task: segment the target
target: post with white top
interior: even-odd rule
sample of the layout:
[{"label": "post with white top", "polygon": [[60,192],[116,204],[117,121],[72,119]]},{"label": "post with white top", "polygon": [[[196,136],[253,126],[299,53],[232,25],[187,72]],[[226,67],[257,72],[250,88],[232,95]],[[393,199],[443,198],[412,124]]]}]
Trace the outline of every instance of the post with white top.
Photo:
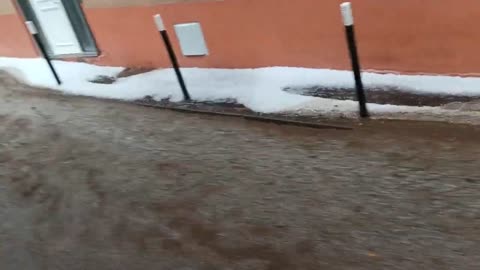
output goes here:
[{"label": "post with white top", "polygon": [[174,51],[167,32],[164,25],[163,21],[160,15],[158,14],[154,16],[154,20],[158,30],[160,33],[164,42],[171,61],[172,65],[174,69],[184,97],[184,100],[189,101],[191,100],[191,98],[188,91],[186,86],[181,72],[180,69],[177,58]]},{"label": "post with white top", "polygon": [[351,2],[345,2],[340,5],[347,38],[351,62],[355,80],[357,98],[359,103],[360,112],[359,113],[361,117],[370,117],[366,106],[366,97],[362,81],[361,74],[361,69],[358,57],[357,47],[356,43],[354,27],[354,22],[352,13]]},{"label": "post with white top", "polygon": [[35,25],[32,21],[28,21],[26,22],[25,23],[27,28],[34,39],[37,45],[40,50],[42,55],[47,62],[50,69],[58,85],[61,85],[62,83],[53,65],[44,45],[42,41],[39,36],[38,30]]}]

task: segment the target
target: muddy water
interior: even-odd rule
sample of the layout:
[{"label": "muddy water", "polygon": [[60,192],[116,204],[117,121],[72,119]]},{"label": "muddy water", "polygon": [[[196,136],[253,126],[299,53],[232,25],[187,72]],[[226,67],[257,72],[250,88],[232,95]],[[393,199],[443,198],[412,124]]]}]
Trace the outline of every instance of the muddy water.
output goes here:
[{"label": "muddy water", "polygon": [[474,127],[424,122],[367,122],[362,125],[355,124],[355,131],[319,130],[285,127],[222,118],[187,115],[106,101],[64,96],[19,85],[3,76],[0,98],[0,269],[202,269],[269,269],[273,270],[310,269],[480,269],[480,130]]},{"label": "muddy water", "polygon": [[[479,96],[471,96],[451,95],[445,94],[439,95],[428,93],[420,93],[407,89],[400,89],[396,87],[388,86],[367,87],[365,90],[367,94],[369,103],[384,104],[415,106],[427,106],[440,107],[447,104],[455,102],[464,103],[478,101],[480,98]],[[355,88],[331,88],[316,86],[315,87],[299,88],[289,88],[285,89],[286,92],[303,95],[342,100],[355,100]]]}]

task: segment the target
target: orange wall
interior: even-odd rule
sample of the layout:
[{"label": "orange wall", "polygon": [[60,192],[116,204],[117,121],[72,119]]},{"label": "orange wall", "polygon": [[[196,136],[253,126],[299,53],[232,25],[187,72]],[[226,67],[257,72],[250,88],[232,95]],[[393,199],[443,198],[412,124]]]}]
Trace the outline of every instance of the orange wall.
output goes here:
[{"label": "orange wall", "polygon": [[[348,60],[345,53],[343,30],[340,21],[338,5],[335,1],[301,0],[294,1],[286,0],[229,0],[220,2],[183,3],[159,5],[151,7],[136,7],[87,9],[87,17],[91,24],[99,46],[106,53],[97,62],[102,63],[163,66],[168,65],[162,42],[156,31],[151,17],[157,13],[161,14],[175,42],[172,25],[177,23],[199,21],[202,26],[210,53],[208,57],[180,57],[181,64],[185,66],[239,68],[270,66],[293,66],[347,68]],[[327,7],[334,12],[319,12]],[[335,50],[323,51],[328,48]]]},{"label": "orange wall", "polygon": [[0,15],[0,57],[4,56],[9,57],[34,57],[37,55],[34,48],[33,44],[28,34],[22,21],[18,15],[14,14],[9,14],[5,15]]},{"label": "orange wall", "polygon": [[[180,63],[184,66],[242,68],[269,66],[293,66],[342,69],[349,69],[349,64],[339,9],[340,0],[227,0],[223,1],[208,1],[129,7],[85,8],[86,15],[102,54],[99,58],[88,59],[92,63],[127,66],[162,67],[168,66],[168,61],[160,38],[153,25],[152,14],[161,13],[175,43]],[[480,7],[480,1],[476,0],[352,0],[353,4],[361,59],[364,70],[395,71],[408,73],[467,74],[480,74],[480,54],[475,53],[480,44],[480,28],[476,26]],[[202,25],[210,53],[207,57],[181,57],[172,27],[174,23],[199,21]],[[12,48],[12,42],[0,40],[0,55],[32,56],[31,44],[26,33],[13,15],[8,18],[0,15],[0,33],[17,36],[19,46]],[[16,26],[5,29],[5,19]]]}]

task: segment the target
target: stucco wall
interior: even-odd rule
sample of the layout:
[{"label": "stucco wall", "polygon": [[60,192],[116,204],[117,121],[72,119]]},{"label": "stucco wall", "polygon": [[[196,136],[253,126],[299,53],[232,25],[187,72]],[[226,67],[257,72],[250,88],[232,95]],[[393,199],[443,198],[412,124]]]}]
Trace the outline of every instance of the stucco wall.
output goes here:
[{"label": "stucco wall", "polygon": [[13,3],[7,0],[0,0],[0,15],[9,14],[11,14],[15,13],[15,9]]},{"label": "stucco wall", "polygon": [[4,56],[9,57],[35,57],[37,54],[34,45],[31,40],[29,35],[26,30],[23,20],[17,12],[15,4],[16,1],[4,0],[0,0],[0,57]]},{"label": "stucco wall", "polygon": [[[296,66],[344,69],[349,68],[349,64],[339,9],[340,0],[321,1],[317,0],[228,0],[159,5],[144,7],[112,8],[86,8],[89,20],[92,24],[98,41],[106,55],[97,62],[121,64],[165,66],[166,62],[161,41],[157,36],[151,18],[157,12],[162,14],[172,33],[171,26],[176,23],[199,21],[203,27],[211,54],[207,57],[193,58],[180,57],[181,64],[189,66],[241,68],[268,66]],[[416,73],[480,74],[480,55],[475,52],[480,42],[480,28],[476,27],[477,14],[480,9],[480,0],[426,0],[422,1],[412,0],[393,1],[375,0],[353,0],[354,12],[361,58],[364,69]],[[147,42],[134,42],[140,40]]]},{"label": "stucco wall", "polygon": [[138,6],[149,6],[161,4],[172,3],[181,3],[192,2],[221,1],[225,0],[84,0],[83,5],[87,8],[104,8],[115,7]]},{"label": "stucco wall", "polygon": [[[339,8],[340,0],[225,0],[221,1],[209,0],[173,1],[176,3],[158,4],[166,0],[84,0],[85,13],[102,53],[101,57],[88,59],[92,62],[111,65],[164,67],[169,65],[162,43],[152,21],[152,14],[161,13],[172,36],[176,50],[180,51],[172,27],[176,23],[197,21],[202,24],[210,54],[206,57],[182,57],[179,53],[179,60],[183,66],[242,68],[269,66],[294,66],[324,68],[349,69],[349,62]],[[408,0],[396,1],[374,0],[352,0],[353,4],[361,60],[364,69],[382,71],[395,71],[409,73],[456,74],[480,74],[480,55],[476,53],[480,42],[480,28],[476,27],[480,5],[479,0]],[[0,40],[0,55],[21,54],[19,49],[6,48],[15,42]],[[24,37],[17,37],[20,43],[25,42],[26,33],[17,27],[14,33],[4,24],[0,24],[0,31]]]}]

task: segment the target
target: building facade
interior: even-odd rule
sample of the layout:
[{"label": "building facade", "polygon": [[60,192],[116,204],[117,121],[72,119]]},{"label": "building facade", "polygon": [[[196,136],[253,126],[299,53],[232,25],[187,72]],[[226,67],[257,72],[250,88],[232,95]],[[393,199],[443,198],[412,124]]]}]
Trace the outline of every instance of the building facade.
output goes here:
[{"label": "building facade", "polygon": [[[105,65],[136,67],[169,67],[168,58],[152,19],[153,14],[161,14],[171,35],[181,66],[223,68],[250,68],[270,66],[284,66],[341,69],[349,69],[349,61],[339,6],[340,0],[105,0],[1,0],[0,5],[0,56],[13,57],[35,57],[39,54],[24,25],[24,20],[34,20],[54,57]],[[428,74],[480,75],[480,56],[477,52],[480,44],[480,28],[475,26],[480,13],[480,0],[403,0],[399,1],[373,0],[352,0],[359,51],[363,68],[371,71]],[[182,56],[173,26],[179,23],[198,22],[201,26],[208,50],[208,56]]]}]

